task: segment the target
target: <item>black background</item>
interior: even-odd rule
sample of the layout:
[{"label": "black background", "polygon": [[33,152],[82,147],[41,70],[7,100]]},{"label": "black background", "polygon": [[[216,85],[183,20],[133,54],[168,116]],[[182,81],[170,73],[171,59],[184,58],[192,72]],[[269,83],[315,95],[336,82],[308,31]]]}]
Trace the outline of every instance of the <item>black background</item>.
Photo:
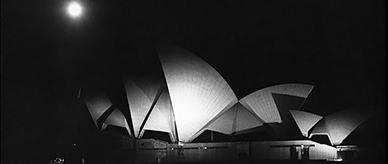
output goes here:
[{"label": "black background", "polygon": [[141,64],[158,61],[152,46],[156,40],[165,39],[194,52],[210,64],[225,78],[239,98],[264,87],[284,83],[302,83],[313,84],[315,88],[306,103],[305,110],[324,115],[343,109],[355,108],[385,113],[385,2],[381,0],[308,0],[236,1],[192,1],[184,0],[162,1],[140,0],[136,1],[120,0],[95,0],[83,1],[86,9],[84,17],[78,20],[72,20],[65,13],[66,0],[20,1],[2,0],[1,5],[1,142],[2,157],[15,158],[17,154],[32,160],[46,160],[50,153],[56,151],[58,143],[70,143],[82,136],[92,136],[94,131],[78,130],[84,127],[92,127],[87,111],[76,110],[77,102],[75,98],[79,87],[94,81],[111,81],[120,76],[123,69],[137,69]]}]

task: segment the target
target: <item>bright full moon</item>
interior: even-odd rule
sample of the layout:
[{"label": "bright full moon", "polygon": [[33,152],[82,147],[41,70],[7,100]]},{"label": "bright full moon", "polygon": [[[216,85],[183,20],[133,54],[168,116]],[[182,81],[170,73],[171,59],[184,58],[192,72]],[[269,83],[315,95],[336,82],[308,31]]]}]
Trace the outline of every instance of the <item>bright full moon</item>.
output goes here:
[{"label": "bright full moon", "polygon": [[76,18],[80,17],[83,11],[83,7],[82,6],[79,2],[73,1],[74,2],[70,2],[67,6],[67,13],[68,13],[70,17],[75,18]]}]

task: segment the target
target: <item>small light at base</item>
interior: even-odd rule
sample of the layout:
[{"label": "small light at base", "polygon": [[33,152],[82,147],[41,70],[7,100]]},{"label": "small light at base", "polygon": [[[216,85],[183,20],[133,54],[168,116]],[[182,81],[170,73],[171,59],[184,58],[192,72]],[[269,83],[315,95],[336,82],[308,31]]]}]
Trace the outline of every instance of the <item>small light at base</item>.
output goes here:
[{"label": "small light at base", "polygon": [[80,3],[76,1],[73,1],[69,3],[68,4],[66,8],[68,15],[73,18],[77,18],[81,16],[83,12],[83,8],[81,4]]}]

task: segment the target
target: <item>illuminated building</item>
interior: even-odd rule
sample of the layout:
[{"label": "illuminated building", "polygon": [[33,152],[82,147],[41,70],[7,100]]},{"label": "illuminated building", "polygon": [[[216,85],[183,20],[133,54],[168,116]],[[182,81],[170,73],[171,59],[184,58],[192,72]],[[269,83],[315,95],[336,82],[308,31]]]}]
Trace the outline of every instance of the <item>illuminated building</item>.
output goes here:
[{"label": "illuminated building", "polygon": [[[238,100],[232,89],[225,80],[216,70],[203,60],[187,50],[171,46],[158,47],[161,66],[165,80],[156,80],[146,76],[140,77],[127,77],[123,79],[128,108],[114,104],[101,92],[85,89],[82,96],[89,111],[98,128],[109,125],[119,126],[125,128],[130,136],[136,141],[136,147],[139,158],[146,160],[169,161],[173,162],[192,161],[225,160],[238,160],[246,157],[252,160],[298,159],[313,160],[338,160],[337,148],[332,145],[339,145],[346,136],[366,119],[365,115],[350,115],[343,113],[335,114],[324,117],[311,113],[302,110],[303,103],[314,87],[312,85],[291,83],[277,85],[258,90]],[[232,136],[240,132],[254,129],[265,124],[269,125],[274,131],[280,141],[221,142],[217,143],[190,143],[196,138],[208,130]],[[164,132],[169,134],[171,143],[149,139],[142,139],[146,130]],[[330,144],[320,143],[309,139],[320,134],[326,134],[330,140]]]}]

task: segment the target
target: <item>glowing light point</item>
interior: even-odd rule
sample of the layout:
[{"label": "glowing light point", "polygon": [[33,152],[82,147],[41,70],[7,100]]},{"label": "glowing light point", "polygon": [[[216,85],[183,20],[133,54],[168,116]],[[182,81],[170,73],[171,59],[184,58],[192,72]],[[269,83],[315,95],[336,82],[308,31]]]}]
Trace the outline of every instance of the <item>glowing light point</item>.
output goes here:
[{"label": "glowing light point", "polygon": [[83,7],[82,6],[79,2],[73,1],[74,2],[70,2],[67,6],[67,12],[69,16],[73,18],[77,18],[81,16],[83,11]]}]

